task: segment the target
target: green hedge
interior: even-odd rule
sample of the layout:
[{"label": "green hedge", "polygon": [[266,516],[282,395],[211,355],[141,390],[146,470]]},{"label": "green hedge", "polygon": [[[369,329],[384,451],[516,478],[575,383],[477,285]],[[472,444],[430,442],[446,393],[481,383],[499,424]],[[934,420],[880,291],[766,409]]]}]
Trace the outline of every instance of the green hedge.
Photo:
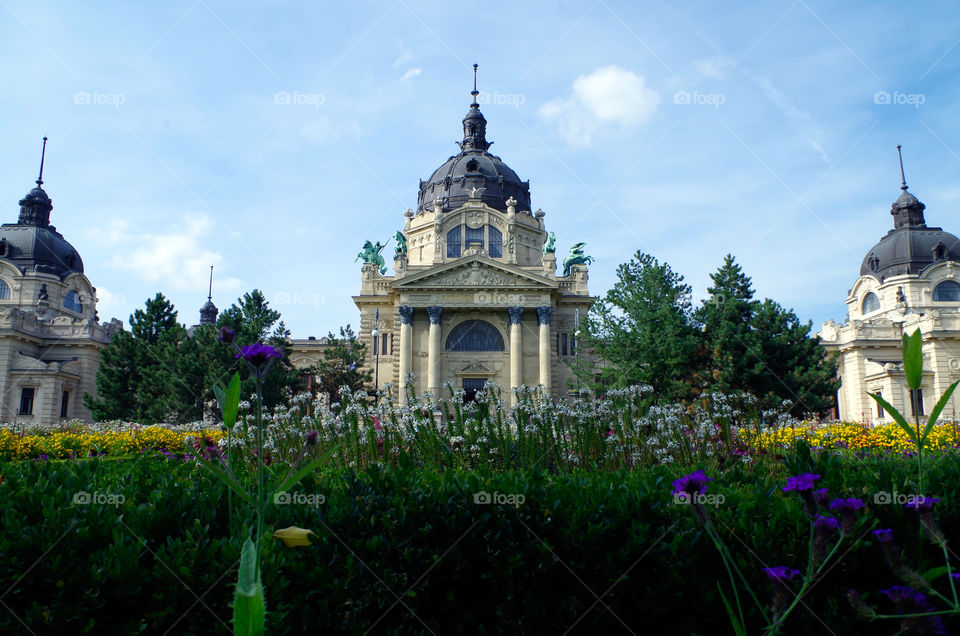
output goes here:
[{"label": "green hedge", "polygon": [[[716,582],[726,580],[722,562],[686,507],[672,505],[671,481],[681,475],[675,468],[659,467],[637,472],[563,475],[506,473],[481,479],[472,473],[423,473],[403,465],[359,474],[323,473],[308,479],[297,491],[327,497],[319,508],[298,505],[274,506],[272,522],[277,529],[293,525],[314,530],[314,546],[289,549],[275,540],[263,554],[269,633],[398,634],[436,634],[562,634],[576,623],[570,634],[627,633],[686,634],[731,634]],[[185,463],[148,458],[140,460],[4,464],[0,497],[0,601],[0,633],[26,633],[23,622],[36,634],[226,633],[239,550],[228,520],[226,491],[203,471]],[[789,471],[822,471],[821,484],[837,496],[871,498],[876,490],[912,492],[908,482],[913,464],[900,460],[808,464],[795,460],[777,472],[740,466],[715,476],[709,492],[725,494],[726,501],[710,513],[765,602],[771,590],[759,568],[781,564],[804,570],[808,527],[797,497],[779,492]],[[876,591],[897,583],[868,530],[892,526],[908,562],[922,572],[941,564],[936,550],[923,538],[913,512],[894,506],[871,506],[858,523],[850,550],[815,588],[791,618],[785,634],[828,633],[821,620],[836,634],[889,634],[897,631],[893,623],[868,623],[856,617],[844,597],[851,587],[870,594],[871,602],[890,612]],[[949,456],[934,461],[927,476],[931,494],[942,497],[936,509],[947,538],[960,536],[960,502],[953,486],[960,481],[960,462]],[[523,506],[475,504],[473,495],[480,491],[525,495]],[[71,503],[77,491],[124,496],[122,505]],[[749,633],[762,629],[754,612]]]}]

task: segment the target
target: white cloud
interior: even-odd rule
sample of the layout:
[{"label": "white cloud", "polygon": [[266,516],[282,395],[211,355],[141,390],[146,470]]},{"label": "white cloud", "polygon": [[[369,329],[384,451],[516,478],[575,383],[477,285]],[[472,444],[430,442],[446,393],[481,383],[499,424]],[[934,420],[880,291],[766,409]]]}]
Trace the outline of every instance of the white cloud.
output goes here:
[{"label": "white cloud", "polygon": [[392,64],[394,68],[398,68],[413,58],[412,51],[408,48],[403,48],[401,53],[398,58],[396,58]]},{"label": "white cloud", "polygon": [[825,163],[829,166],[832,162],[822,146],[823,133],[809,114],[793,105],[772,83],[767,77],[759,76],[750,76],[758,85],[766,98],[776,105],[791,124],[802,131],[806,136],[807,141]]},{"label": "white cloud", "polygon": [[611,127],[625,129],[636,127],[648,121],[655,111],[660,99],[657,92],[647,87],[643,76],[613,65],[597,69],[589,75],[581,75],[573,82],[573,91],[570,97],[554,99],[542,105],[537,114],[544,120],[557,126],[561,134],[570,145],[582,146],[589,145],[595,135],[603,129]]},{"label": "white cloud", "polygon": [[[110,265],[152,283],[159,283],[164,289],[183,290],[193,290],[205,286],[208,279],[210,266],[219,264],[223,259],[222,255],[203,246],[201,240],[214,226],[213,220],[206,215],[184,217],[182,225],[165,233],[153,234],[126,233],[119,223],[114,225],[115,237],[122,238],[123,246],[111,259]],[[236,278],[226,278],[220,277],[217,282],[218,289],[229,291],[242,288],[242,281]],[[110,292],[98,288],[98,293],[106,303]]]},{"label": "white cloud", "polygon": [[734,59],[721,55],[720,55],[693,61],[691,65],[695,73],[701,78],[716,79],[721,79],[731,69],[734,64]]},{"label": "white cloud", "polygon": [[408,84],[415,77],[419,76],[423,71],[419,68],[409,68],[404,74],[398,81],[402,84]]}]

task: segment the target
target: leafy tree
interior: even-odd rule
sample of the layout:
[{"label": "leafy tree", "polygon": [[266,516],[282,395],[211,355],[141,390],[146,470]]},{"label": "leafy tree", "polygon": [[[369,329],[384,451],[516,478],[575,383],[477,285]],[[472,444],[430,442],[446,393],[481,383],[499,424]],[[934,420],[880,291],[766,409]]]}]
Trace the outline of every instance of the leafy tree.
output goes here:
[{"label": "leafy tree", "polygon": [[[618,282],[591,309],[586,319],[586,344],[603,362],[600,369],[601,385],[619,388],[637,384],[652,385],[654,400],[672,400],[686,398],[696,394],[698,379],[695,374],[699,353],[697,333],[691,315],[691,287],[683,282],[683,277],[652,256],[638,251],[631,261],[619,266],[617,272]],[[594,384],[591,370],[589,375],[580,375],[585,385]]]},{"label": "leafy tree", "polygon": [[364,370],[364,365],[367,353],[367,345],[359,341],[349,324],[345,327],[341,327],[339,339],[332,331],[327,336],[332,345],[324,350],[324,358],[307,371],[315,376],[314,390],[320,393],[328,393],[333,401],[337,401],[340,387],[349,386],[353,391],[369,388],[373,378],[373,372],[368,369]]}]

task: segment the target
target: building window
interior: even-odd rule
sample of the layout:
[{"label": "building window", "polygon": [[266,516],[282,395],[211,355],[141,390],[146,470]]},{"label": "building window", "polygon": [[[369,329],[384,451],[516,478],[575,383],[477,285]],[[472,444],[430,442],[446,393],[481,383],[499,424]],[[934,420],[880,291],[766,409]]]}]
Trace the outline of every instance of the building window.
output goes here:
[{"label": "building window", "polygon": [[64,300],[63,306],[67,309],[81,314],[83,309],[78,292],[74,290],[70,290],[67,294]]},{"label": "building window", "polygon": [[[884,415],[884,410],[878,401],[877,406],[877,416],[879,419],[883,419]],[[882,398],[882,392],[878,390],[876,393],[877,396]]]},{"label": "building window", "polygon": [[22,415],[32,415],[34,404],[35,389],[32,387],[26,387],[21,390],[21,396],[19,414]]},{"label": "building window", "polygon": [[862,313],[865,314],[871,313],[877,311],[881,308],[879,300],[876,294],[872,292],[868,292],[863,299],[862,304]]},{"label": "building window", "polygon": [[446,236],[447,244],[447,258],[459,258],[461,254],[461,227],[457,225],[457,227],[449,231]]},{"label": "building window", "polygon": [[498,258],[502,257],[502,233],[496,228],[490,225],[489,230],[489,256],[493,258]]},{"label": "building window", "polygon": [[466,233],[465,246],[468,250],[471,247],[476,247],[483,248],[484,244],[484,228],[472,228],[466,227]]},{"label": "building window", "polygon": [[918,416],[924,416],[925,414],[924,410],[922,389],[918,389],[915,391],[910,390],[911,400],[911,415],[915,417]]},{"label": "building window", "polygon": [[486,381],[484,378],[464,378],[462,384],[464,391],[464,403],[475,401],[476,393],[484,388]]},{"label": "building window", "polygon": [[489,323],[477,320],[471,320],[458,324],[450,333],[446,342],[446,351],[476,352],[481,351],[504,351],[504,341],[499,331]]},{"label": "building window", "polygon": [[380,345],[381,354],[386,355],[388,351],[388,334],[384,333],[385,334],[381,334],[381,347]]},{"label": "building window", "polygon": [[943,281],[934,288],[933,295],[933,301],[954,302],[960,302],[960,284],[954,281]]},{"label": "building window", "polygon": [[9,285],[4,281],[0,280],[0,300],[7,300],[11,298],[11,293]]},{"label": "building window", "polygon": [[62,393],[60,408],[60,418],[68,418],[69,402],[69,391],[64,390]]}]

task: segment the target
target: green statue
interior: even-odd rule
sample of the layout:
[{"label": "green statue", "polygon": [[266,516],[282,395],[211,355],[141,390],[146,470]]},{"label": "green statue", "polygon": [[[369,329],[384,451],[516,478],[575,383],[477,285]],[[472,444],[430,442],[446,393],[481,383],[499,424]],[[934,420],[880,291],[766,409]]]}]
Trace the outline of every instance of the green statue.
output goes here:
[{"label": "green statue", "polygon": [[386,245],[377,241],[375,245],[368,240],[364,243],[362,251],[358,253],[356,260],[363,259],[364,264],[374,264],[378,266],[380,274],[384,275],[387,270],[384,260],[380,253]]},{"label": "green statue", "polygon": [[556,237],[554,232],[549,232],[546,239],[545,243],[543,244],[542,251],[543,255],[546,255],[550,253],[555,253],[556,249],[555,245]]},{"label": "green statue", "polygon": [[569,253],[563,260],[563,271],[562,276],[569,276],[570,272],[571,266],[575,264],[590,264],[595,260],[590,256],[588,256],[583,253],[583,249],[585,246],[585,242],[579,242],[572,246]]},{"label": "green statue", "polygon": [[405,237],[401,231],[397,231],[394,236],[397,244],[395,250],[395,259],[400,258],[401,255],[405,256],[407,253],[407,241]]}]

